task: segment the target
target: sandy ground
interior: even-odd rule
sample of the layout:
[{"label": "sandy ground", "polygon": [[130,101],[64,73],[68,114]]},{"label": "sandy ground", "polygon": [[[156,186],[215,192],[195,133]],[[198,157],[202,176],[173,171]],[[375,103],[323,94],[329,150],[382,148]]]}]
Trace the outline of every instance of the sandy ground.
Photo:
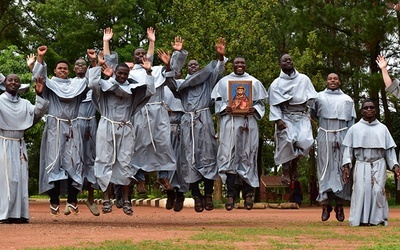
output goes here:
[{"label": "sandy ground", "polygon": [[[49,213],[49,203],[41,201],[31,201],[30,206],[31,219],[29,224],[0,224],[0,249],[19,249],[31,247],[38,247],[81,246],[90,242],[99,243],[106,240],[130,240],[134,242],[145,240],[160,240],[189,237],[194,234],[196,230],[213,229],[224,230],[233,226],[254,227],[273,227],[285,225],[302,224],[310,222],[319,222],[329,224],[338,230],[349,227],[347,219],[349,207],[345,207],[346,221],[342,223],[337,222],[333,212],[330,220],[326,222],[320,222],[321,207],[304,205],[299,209],[254,209],[250,211],[242,209],[235,209],[229,212],[222,208],[200,213],[196,213],[193,208],[185,208],[180,212],[169,211],[163,208],[158,207],[138,206],[134,207],[134,216],[128,216],[114,206],[111,214],[101,215],[97,217],[93,216],[84,204],[79,204],[80,215],[60,215],[55,222]],[[400,208],[390,209],[390,218],[396,218],[400,218]],[[400,226],[399,219],[396,219],[394,223],[390,224],[387,228]],[[62,212],[65,206],[60,206]],[[306,236],[303,242],[307,243]]]}]

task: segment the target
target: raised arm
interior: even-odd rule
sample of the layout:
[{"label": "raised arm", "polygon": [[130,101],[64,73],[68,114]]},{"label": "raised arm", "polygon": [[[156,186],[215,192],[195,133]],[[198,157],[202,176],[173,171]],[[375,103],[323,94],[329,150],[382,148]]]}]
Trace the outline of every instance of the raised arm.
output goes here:
[{"label": "raised arm", "polygon": [[169,51],[167,52],[166,52],[161,49],[157,50],[157,52],[158,56],[165,65],[166,69],[167,72],[171,71],[170,66],[170,62],[171,56]]},{"label": "raised arm", "polygon": [[149,42],[149,46],[148,49],[147,54],[151,56],[154,56],[155,46],[155,42],[156,38],[155,35],[155,31],[152,27],[148,27],[150,28],[147,28],[147,37]]},{"label": "raised arm", "polygon": [[111,54],[110,47],[109,43],[113,36],[113,30],[109,27],[108,27],[104,30],[103,37],[103,51],[104,55],[109,55]]},{"label": "raised arm", "polygon": [[47,46],[43,46],[45,45],[38,47],[37,52],[37,62],[40,62],[38,63],[43,64],[44,60],[44,55],[46,54],[47,50]]},{"label": "raised arm", "polygon": [[96,65],[96,51],[93,49],[87,49],[87,55],[91,64],[90,66],[93,67],[97,66]]},{"label": "raised arm", "polygon": [[376,62],[381,70],[383,79],[386,87],[387,89],[392,83],[392,79],[391,79],[387,70],[387,66],[388,62],[387,61],[383,56],[379,55],[376,60]]},{"label": "raised arm", "polygon": [[224,61],[225,50],[226,46],[226,40],[224,38],[220,37],[217,39],[216,50],[218,54],[218,60],[220,61]]},{"label": "raised arm", "polygon": [[31,72],[33,70],[34,64],[36,60],[36,56],[32,53],[28,55],[27,55],[26,59],[27,65]]},{"label": "raised arm", "polygon": [[140,64],[146,71],[147,75],[151,76],[152,70],[151,68],[152,64],[151,62],[147,57],[146,55],[145,58],[144,56],[141,64]]}]

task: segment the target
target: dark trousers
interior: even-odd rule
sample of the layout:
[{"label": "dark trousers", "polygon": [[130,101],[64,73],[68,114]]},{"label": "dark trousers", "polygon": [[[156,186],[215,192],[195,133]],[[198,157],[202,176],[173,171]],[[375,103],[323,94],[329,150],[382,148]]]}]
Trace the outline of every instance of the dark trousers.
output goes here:
[{"label": "dark trousers", "polygon": [[[226,176],[227,176],[226,180],[227,190],[227,196],[233,197],[235,200],[237,191],[236,186],[236,179],[237,175],[235,174],[231,174],[227,173]],[[248,194],[253,196],[254,188],[247,183],[248,182],[243,181],[243,185],[241,189],[242,191],[242,198],[245,199],[245,198]]]},{"label": "dark trousers", "polygon": [[214,180],[203,178],[203,179],[198,181],[194,183],[190,183],[190,189],[193,197],[197,196],[202,197],[202,196],[199,185],[200,185],[200,182],[204,181],[204,191],[205,195],[211,195],[213,194],[214,184]]},{"label": "dark trousers", "polygon": [[[60,203],[60,198],[59,200],[60,193],[60,189],[61,181],[55,181],[54,184],[55,185],[54,188],[48,191],[47,192],[47,193],[50,197],[50,203],[59,205]],[[77,196],[79,193],[81,191],[72,186],[73,181],[72,178],[68,178],[68,193],[67,202],[70,203],[77,203]]]}]

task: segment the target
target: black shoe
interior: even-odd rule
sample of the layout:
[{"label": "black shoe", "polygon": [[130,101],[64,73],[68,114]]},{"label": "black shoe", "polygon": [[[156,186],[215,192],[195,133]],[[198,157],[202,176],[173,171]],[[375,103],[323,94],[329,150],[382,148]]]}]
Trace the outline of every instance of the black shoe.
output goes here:
[{"label": "black shoe", "polygon": [[174,203],[176,195],[175,194],[175,190],[168,190],[167,192],[167,196],[166,209],[168,210],[172,210],[170,209],[174,208]]},{"label": "black shoe", "polygon": [[330,213],[332,210],[332,206],[330,205],[323,205],[322,210],[322,215],[321,217],[322,221],[327,221],[330,217]]},{"label": "black shoe", "polygon": [[337,205],[339,206],[335,206],[334,210],[336,214],[336,219],[341,222],[343,222],[345,218],[343,207],[342,205]]},{"label": "black shoe", "polygon": [[174,211],[176,212],[180,212],[183,209],[185,197],[184,198],[184,193],[180,192],[178,192],[177,191],[176,196],[174,207]]},{"label": "black shoe", "polygon": [[203,200],[202,198],[198,196],[194,196],[193,198],[195,203],[194,206],[195,211],[198,212],[203,212],[204,208]]}]

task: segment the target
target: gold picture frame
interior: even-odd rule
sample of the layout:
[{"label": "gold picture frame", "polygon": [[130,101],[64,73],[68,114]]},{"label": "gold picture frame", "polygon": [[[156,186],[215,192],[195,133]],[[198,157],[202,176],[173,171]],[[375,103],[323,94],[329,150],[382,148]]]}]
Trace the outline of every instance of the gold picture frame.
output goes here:
[{"label": "gold picture frame", "polygon": [[252,81],[241,80],[237,80],[237,81],[232,80],[228,82],[228,91],[229,95],[228,100],[228,105],[233,108],[232,109],[232,114],[243,114],[248,112],[251,107],[252,109]]}]

